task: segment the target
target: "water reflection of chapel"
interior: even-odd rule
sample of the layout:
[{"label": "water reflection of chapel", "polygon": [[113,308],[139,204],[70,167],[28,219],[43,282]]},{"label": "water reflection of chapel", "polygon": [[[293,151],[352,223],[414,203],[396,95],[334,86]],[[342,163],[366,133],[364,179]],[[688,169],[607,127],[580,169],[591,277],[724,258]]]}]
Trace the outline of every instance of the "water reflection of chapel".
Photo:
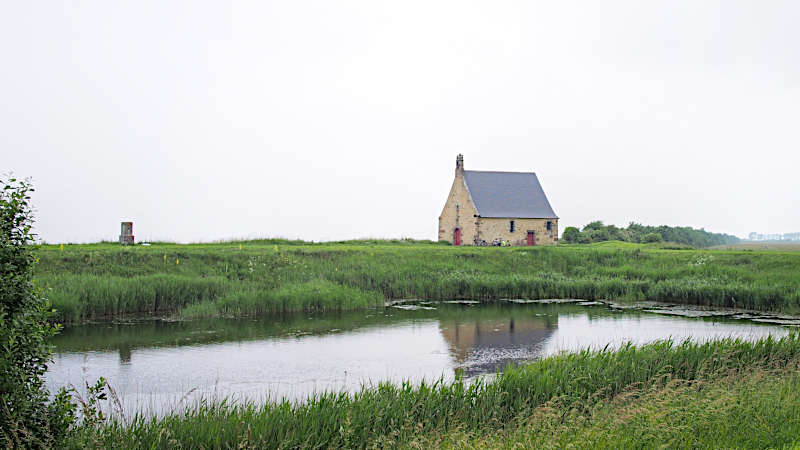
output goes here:
[{"label": "water reflection of chapel", "polygon": [[504,318],[483,319],[479,317],[473,318],[441,319],[440,330],[449,347],[458,367],[463,370],[465,377],[496,372],[509,364],[520,363],[537,357],[543,345],[551,336],[557,328],[557,319],[550,316],[510,317]]}]

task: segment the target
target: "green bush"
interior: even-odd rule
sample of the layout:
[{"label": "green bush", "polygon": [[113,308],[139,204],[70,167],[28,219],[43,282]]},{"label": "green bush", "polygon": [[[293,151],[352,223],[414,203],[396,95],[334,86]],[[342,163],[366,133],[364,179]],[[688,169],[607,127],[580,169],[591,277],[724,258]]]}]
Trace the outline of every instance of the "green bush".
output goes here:
[{"label": "green bush", "polygon": [[[590,235],[592,242],[600,242],[607,241],[611,239],[611,235],[608,229],[599,229],[597,230],[592,230],[588,231],[589,236]],[[584,229],[584,233],[588,232]]]},{"label": "green bush", "polygon": [[[664,225],[656,227],[643,225],[632,222],[625,228],[619,228],[614,225],[606,225],[601,221],[593,221],[584,226],[582,232],[573,227],[569,227],[565,230],[562,240],[567,243],[594,243],[612,240],[616,241],[640,243],[645,242],[659,242],[666,241],[698,248],[737,243],[740,239],[735,236],[718,233],[712,233],[702,229],[694,229],[690,227],[672,227]],[[657,240],[644,240],[646,239],[659,239]],[[651,235],[659,235],[657,238]]]},{"label": "green bush", "polygon": [[643,236],[642,241],[644,243],[650,243],[663,242],[663,239],[661,235],[657,233],[650,233]]},{"label": "green bush", "polygon": [[584,232],[596,230],[602,230],[606,228],[606,227],[602,221],[594,221],[589,223],[584,226],[583,231]]},{"label": "green bush", "polygon": [[29,194],[32,190],[29,183],[11,178],[0,182],[3,186],[0,192],[0,297],[0,446],[12,448],[45,447],[57,446],[64,437],[74,417],[74,410],[67,393],[63,390],[55,396],[54,401],[48,403],[48,394],[43,385],[43,378],[50,355],[50,349],[46,340],[56,333],[57,327],[47,322],[51,312],[48,302],[33,280],[33,270],[36,260],[30,249],[34,236],[31,229],[33,221]]},{"label": "green bush", "polygon": [[580,231],[575,227],[566,227],[563,233],[562,237],[562,241],[566,243],[577,243],[580,235]]}]

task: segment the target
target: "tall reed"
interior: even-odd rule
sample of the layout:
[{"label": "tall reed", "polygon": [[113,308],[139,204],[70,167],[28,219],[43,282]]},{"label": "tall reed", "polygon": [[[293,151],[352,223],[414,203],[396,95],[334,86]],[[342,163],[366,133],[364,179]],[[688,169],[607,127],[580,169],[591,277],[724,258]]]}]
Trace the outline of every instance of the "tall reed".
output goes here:
[{"label": "tall reed", "polygon": [[251,314],[303,310],[340,310],[375,306],[382,299],[415,298],[438,299],[569,298],[647,300],[789,312],[800,312],[800,253],[711,251],[707,250],[662,250],[642,246],[481,248],[463,248],[417,243],[377,244],[349,243],[292,245],[270,241],[249,241],[241,243],[195,244],[190,245],[160,244],[147,247],[120,248],[111,244],[71,245],[64,248],[46,245],[39,250],[38,283],[45,288],[61,319],[67,321],[127,314],[183,312],[186,316]]}]

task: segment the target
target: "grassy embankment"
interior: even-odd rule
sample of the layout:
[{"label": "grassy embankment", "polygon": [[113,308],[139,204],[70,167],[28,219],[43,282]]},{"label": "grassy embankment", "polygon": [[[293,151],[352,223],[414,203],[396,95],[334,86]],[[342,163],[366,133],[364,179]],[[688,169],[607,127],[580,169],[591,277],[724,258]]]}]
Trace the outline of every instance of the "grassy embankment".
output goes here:
[{"label": "grassy embankment", "polygon": [[127,247],[111,244],[43,246],[36,251],[40,259],[37,276],[63,321],[75,321],[131,314],[180,314],[187,317],[257,314],[305,310],[352,310],[382,305],[385,299],[415,298],[444,299],[566,298],[667,301],[691,304],[789,312],[800,312],[800,253],[780,252],[673,250],[640,244],[610,243],[580,246],[497,248],[452,247],[428,243],[353,242],[320,244],[265,240],[255,241],[183,245],[173,244]]},{"label": "grassy embankment", "polygon": [[639,347],[627,346],[615,351],[583,352],[549,357],[518,368],[509,368],[492,381],[439,383],[418,386],[385,384],[353,395],[331,393],[318,395],[301,404],[271,403],[264,405],[203,404],[188,411],[158,419],[138,417],[128,423],[110,422],[78,430],[71,443],[76,447],[135,448],[347,448],[371,446],[410,446],[420,448],[445,445],[466,446],[511,446],[518,444],[534,447],[654,447],[779,447],[797,442],[800,430],[800,335],[794,333],[780,340],[770,338],[753,343],[730,340],[701,344],[660,342]]},{"label": "grassy embankment", "polygon": [[710,248],[714,249],[731,250],[769,251],[782,251],[786,252],[791,251],[800,251],[800,242],[794,241],[748,241],[736,244],[722,245],[715,246]]}]

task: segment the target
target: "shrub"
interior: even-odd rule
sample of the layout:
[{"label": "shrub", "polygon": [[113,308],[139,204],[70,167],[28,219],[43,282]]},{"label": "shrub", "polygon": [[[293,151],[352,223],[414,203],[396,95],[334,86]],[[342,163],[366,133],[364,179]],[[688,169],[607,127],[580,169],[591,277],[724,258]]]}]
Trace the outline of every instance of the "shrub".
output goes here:
[{"label": "shrub", "polygon": [[56,333],[57,327],[48,322],[50,311],[49,306],[41,290],[37,288],[33,279],[33,270],[36,260],[30,249],[34,236],[31,229],[33,222],[29,194],[32,190],[29,183],[12,178],[0,181],[3,187],[0,193],[0,299],[0,447],[45,447],[56,446],[71,424],[74,410],[67,394],[63,390],[48,404],[48,394],[43,385],[43,376],[51,353],[47,340]]},{"label": "shrub", "polygon": [[642,239],[642,242],[647,243],[651,243],[660,242],[664,241],[661,235],[657,233],[649,233],[645,235],[644,235]]},{"label": "shrub", "polygon": [[601,230],[605,229],[605,224],[601,221],[594,221],[589,223],[584,226],[583,231],[584,232],[595,230]]},{"label": "shrub", "polygon": [[566,227],[564,231],[562,236],[562,240],[566,243],[577,243],[580,235],[580,231],[575,227]]},{"label": "shrub", "polygon": [[606,229],[598,229],[589,231],[592,242],[601,242],[610,240],[611,238],[610,232]]},{"label": "shrub", "polygon": [[[604,225],[602,221],[593,221],[584,226],[582,232],[566,229],[562,239],[568,243],[595,243],[611,240],[640,243],[647,242],[658,242],[667,241],[699,248],[727,244],[733,244],[739,242],[739,238],[731,235],[707,232],[703,229],[694,229],[690,227],[672,227],[664,225],[656,227],[643,225],[631,222],[627,228],[619,228],[614,225]],[[645,241],[645,236],[657,234],[659,238],[649,237],[657,240]]]}]

